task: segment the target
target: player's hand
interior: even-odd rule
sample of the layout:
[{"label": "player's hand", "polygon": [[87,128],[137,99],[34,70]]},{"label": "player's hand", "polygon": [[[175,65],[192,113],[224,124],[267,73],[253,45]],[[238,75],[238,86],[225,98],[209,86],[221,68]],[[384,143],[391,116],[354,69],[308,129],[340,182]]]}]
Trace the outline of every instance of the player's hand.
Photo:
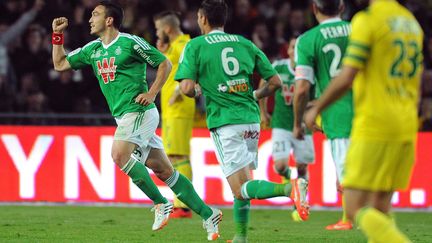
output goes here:
[{"label": "player's hand", "polygon": [[55,18],[52,23],[52,28],[54,33],[63,33],[66,28],[68,25],[68,19],[64,17],[58,17],[60,18]]},{"label": "player's hand", "polygon": [[140,104],[146,106],[154,102],[156,95],[151,93],[141,93],[135,98],[135,102]]},{"label": "player's hand", "polygon": [[35,0],[35,1],[32,8],[33,9],[37,11],[40,11],[43,7],[45,5],[45,1],[43,0]]},{"label": "player's hand", "polygon": [[320,129],[318,125],[315,122],[318,115],[318,110],[314,107],[312,107],[308,110],[307,110],[304,116],[304,121],[307,127],[308,128],[312,131],[320,131]]},{"label": "player's hand", "polygon": [[181,94],[180,89],[175,89],[175,90],[169,100],[169,106],[172,106],[175,102],[179,102],[183,100],[183,98]]},{"label": "player's hand", "polygon": [[267,112],[260,112],[261,123],[264,129],[267,129],[270,125],[271,115]]},{"label": "player's hand", "polygon": [[194,90],[195,88],[195,97],[198,97],[202,95],[202,90],[200,85],[196,83],[195,86]]},{"label": "player's hand", "polygon": [[157,49],[163,53],[164,53],[168,50],[169,46],[169,45],[170,44],[166,43],[160,39],[157,39],[156,45]]},{"label": "player's hand", "polygon": [[293,130],[293,135],[296,139],[300,140],[304,140],[305,131],[304,127],[300,125],[301,126],[298,126],[294,125]]}]

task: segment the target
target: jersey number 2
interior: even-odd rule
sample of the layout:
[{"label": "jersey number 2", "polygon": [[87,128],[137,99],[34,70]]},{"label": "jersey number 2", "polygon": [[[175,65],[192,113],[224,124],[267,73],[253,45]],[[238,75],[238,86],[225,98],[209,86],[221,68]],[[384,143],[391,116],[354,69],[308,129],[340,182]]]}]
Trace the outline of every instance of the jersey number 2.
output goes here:
[{"label": "jersey number 2", "polygon": [[322,49],[322,51],[325,53],[329,53],[327,52],[332,51],[334,54],[333,58],[330,65],[329,73],[331,78],[333,78],[339,74],[340,70],[339,65],[341,60],[342,54],[341,50],[339,46],[333,43],[328,43],[330,44],[326,44]]}]

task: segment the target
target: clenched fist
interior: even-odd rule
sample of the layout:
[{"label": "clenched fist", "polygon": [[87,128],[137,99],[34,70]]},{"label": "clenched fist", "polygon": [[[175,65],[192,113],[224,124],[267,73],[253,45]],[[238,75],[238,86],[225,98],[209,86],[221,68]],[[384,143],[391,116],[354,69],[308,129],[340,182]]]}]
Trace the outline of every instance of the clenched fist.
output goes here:
[{"label": "clenched fist", "polygon": [[55,18],[52,23],[52,28],[54,33],[63,33],[63,32],[66,28],[68,25],[68,19],[64,17],[59,17],[61,18]]}]

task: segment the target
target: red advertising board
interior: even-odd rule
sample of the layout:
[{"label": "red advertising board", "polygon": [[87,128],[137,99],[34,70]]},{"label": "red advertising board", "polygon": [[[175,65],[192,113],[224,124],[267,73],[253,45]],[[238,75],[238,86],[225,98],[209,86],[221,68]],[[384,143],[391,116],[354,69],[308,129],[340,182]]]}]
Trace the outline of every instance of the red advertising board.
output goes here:
[{"label": "red advertising board", "polygon": [[[60,202],[97,202],[150,203],[149,199],[116,167],[111,158],[112,135],[114,131],[114,127],[41,127],[19,126],[0,126],[0,202],[32,202],[37,201]],[[228,205],[232,203],[232,195],[216,159],[212,142],[206,129],[194,129],[191,144],[191,161],[194,175],[193,184],[199,195],[209,204]],[[432,161],[431,145],[432,141],[432,133],[419,133],[415,168],[409,189],[405,192],[397,192],[393,198],[393,205],[397,207],[432,207],[432,178],[428,173],[428,162]],[[310,166],[309,202],[313,206],[340,206],[340,201],[335,190],[335,173],[328,143],[321,134],[314,134],[316,157],[315,164]],[[271,151],[270,131],[263,131],[259,142],[259,168],[252,173],[255,179],[264,179],[280,182],[280,177],[274,172]],[[253,200],[254,205],[266,205],[270,206],[291,205],[290,199],[280,197],[266,200]],[[153,176],[162,193],[170,199],[174,196],[169,188],[163,183]]]}]

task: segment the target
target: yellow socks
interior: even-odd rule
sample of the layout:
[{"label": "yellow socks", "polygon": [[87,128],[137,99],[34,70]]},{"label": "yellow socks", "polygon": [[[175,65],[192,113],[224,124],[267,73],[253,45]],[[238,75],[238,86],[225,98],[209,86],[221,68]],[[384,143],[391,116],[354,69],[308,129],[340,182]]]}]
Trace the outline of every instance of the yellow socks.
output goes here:
[{"label": "yellow socks", "polygon": [[357,225],[359,225],[361,229],[368,238],[369,242],[380,243],[406,243],[411,242],[396,226],[391,218],[374,208],[367,207],[363,208],[357,213],[356,218]]}]

